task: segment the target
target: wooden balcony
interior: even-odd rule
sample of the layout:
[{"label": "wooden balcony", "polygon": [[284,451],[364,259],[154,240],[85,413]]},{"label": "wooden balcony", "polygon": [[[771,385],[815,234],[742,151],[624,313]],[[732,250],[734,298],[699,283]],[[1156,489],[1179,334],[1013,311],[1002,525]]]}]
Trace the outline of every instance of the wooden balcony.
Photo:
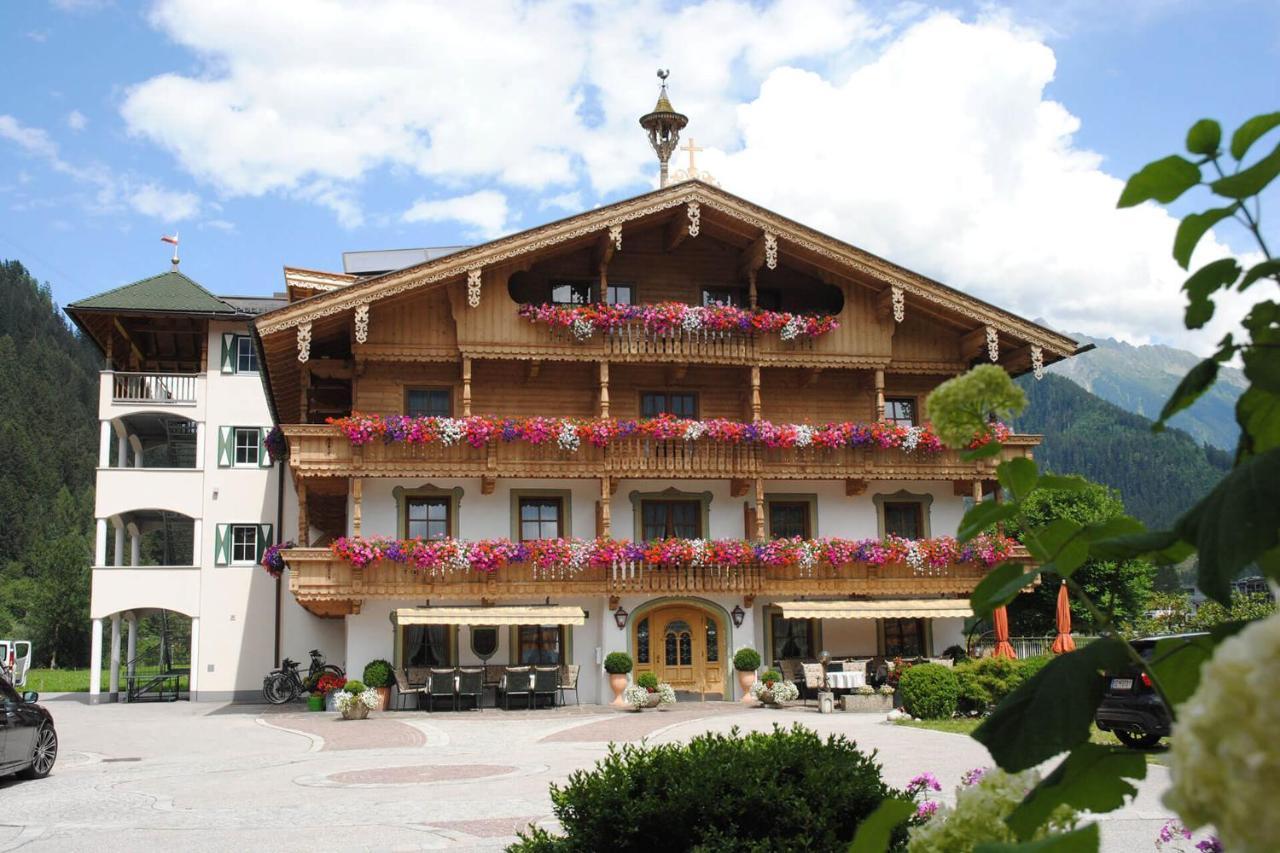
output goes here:
[{"label": "wooden balcony", "polygon": [[[482,599],[493,600],[539,598],[547,596],[731,594],[752,595],[968,595],[988,570],[985,566],[968,564],[916,570],[905,564],[798,567],[655,565],[637,561],[575,571],[563,566],[543,570],[529,564],[511,565],[489,574],[463,569],[420,570],[385,560],[360,569],[334,556],[328,548],[293,548],[283,553],[290,570],[290,590],[300,602],[317,612],[334,610],[326,603],[359,602],[367,598],[408,599]],[[1020,548],[1017,557],[1026,558]]]},{"label": "wooden balcony", "polygon": [[969,480],[994,478],[994,466],[1003,459],[1031,456],[1041,436],[1012,436],[998,458],[964,462],[954,450],[931,453],[865,448],[770,449],[752,445],[734,445],[705,439],[664,441],[635,437],[616,440],[605,449],[584,444],[576,451],[561,450],[553,443],[535,446],[522,442],[497,442],[478,448],[464,443],[453,446],[374,442],[354,447],[336,427],[328,425],[284,425],[283,431],[289,441],[291,466],[302,477],[452,477],[591,478],[605,476],[633,479],[746,479]]}]

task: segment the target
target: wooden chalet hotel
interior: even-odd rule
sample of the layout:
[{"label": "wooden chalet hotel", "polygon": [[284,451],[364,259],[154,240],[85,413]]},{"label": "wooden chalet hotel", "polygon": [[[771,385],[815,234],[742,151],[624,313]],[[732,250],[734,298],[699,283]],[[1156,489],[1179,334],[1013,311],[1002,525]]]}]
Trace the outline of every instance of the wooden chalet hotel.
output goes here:
[{"label": "wooden chalet hotel", "polygon": [[[655,191],[475,247],[453,250],[412,266],[362,275],[286,269],[290,303],[253,320],[272,413],[284,436],[298,511],[282,554],[289,592],[304,609],[331,624],[350,671],[383,656],[401,667],[493,663],[575,664],[585,701],[609,701],[602,657],[620,649],[680,691],[732,698],[731,655],[754,646],[766,660],[933,655],[962,642],[968,595],[1008,542],[988,541],[964,550],[949,539],[969,502],[993,491],[995,459],[969,463],[939,445],[927,427],[926,394],[939,383],[985,361],[1021,374],[1073,354],[1075,341],[727,193],[695,170],[667,181],[667,162],[686,120],[671,107],[664,90],[654,111],[641,120],[661,161],[663,185]],[[1031,454],[1040,438],[1012,435],[1004,455]]]}]

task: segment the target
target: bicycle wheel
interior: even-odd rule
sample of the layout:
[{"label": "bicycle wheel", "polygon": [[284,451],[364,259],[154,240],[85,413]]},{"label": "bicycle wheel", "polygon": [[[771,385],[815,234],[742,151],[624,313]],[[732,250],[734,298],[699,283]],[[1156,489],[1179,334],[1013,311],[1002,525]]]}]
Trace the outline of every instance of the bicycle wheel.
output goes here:
[{"label": "bicycle wheel", "polygon": [[290,688],[287,678],[278,673],[264,678],[263,689],[263,694],[266,701],[274,705],[283,704],[289,701],[293,692]]},{"label": "bicycle wheel", "polygon": [[321,670],[321,674],[331,674],[340,678],[345,676],[344,670],[342,668],[332,664],[325,664]]}]

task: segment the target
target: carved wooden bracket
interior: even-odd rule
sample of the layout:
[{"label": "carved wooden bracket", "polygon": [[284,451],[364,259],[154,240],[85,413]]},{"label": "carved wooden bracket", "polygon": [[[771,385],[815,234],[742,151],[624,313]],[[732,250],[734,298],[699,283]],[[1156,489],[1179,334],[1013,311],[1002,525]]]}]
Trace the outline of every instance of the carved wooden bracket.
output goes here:
[{"label": "carved wooden bracket", "polygon": [[865,494],[868,488],[868,481],[859,479],[845,479],[845,492],[846,496],[859,496]]},{"label": "carved wooden bracket", "polygon": [[749,278],[766,264],[766,244],[767,234],[760,234],[747,248],[743,250],[739,260],[737,273],[740,278]]},{"label": "carved wooden bracket", "polygon": [[776,269],[778,260],[778,239],[776,234],[766,232],[764,236],[764,259],[766,267],[771,270]]},{"label": "carved wooden bracket", "polygon": [[877,299],[877,314],[880,319],[886,320],[891,317],[897,323],[901,323],[905,318],[905,295],[903,289],[893,284],[886,290],[880,293]]},{"label": "carved wooden bracket", "polygon": [[354,334],[356,342],[362,344],[366,343],[368,338],[369,318],[369,305],[366,303],[358,306],[354,313]]},{"label": "carved wooden bracket", "polygon": [[619,596],[611,595],[608,600],[608,607],[611,611],[616,610],[620,603],[620,599]]},{"label": "carved wooden bracket", "polygon": [[666,371],[667,377],[667,383],[672,384],[678,382],[683,381],[687,374],[689,367],[689,363],[683,363],[669,366]]},{"label": "carved wooden bracket", "polygon": [[751,594],[743,596],[743,604],[744,608],[749,610],[753,607],[756,596]]},{"label": "carved wooden bracket", "polygon": [[733,498],[743,497],[747,495],[751,485],[751,480],[744,478],[732,478],[730,484],[730,493]]},{"label": "carved wooden bracket", "polygon": [[527,383],[535,379],[539,376],[542,365],[542,360],[533,359],[525,362],[525,370],[524,381]]},{"label": "carved wooden bracket", "polygon": [[297,338],[296,344],[298,353],[297,358],[299,362],[306,363],[310,357],[310,350],[312,338],[312,325],[310,321],[298,325],[296,334]]},{"label": "carved wooden bracket", "polygon": [[695,201],[688,202],[686,211],[689,222],[688,231],[689,236],[696,237],[700,234],[700,204]]},{"label": "carved wooden bracket", "polygon": [[489,495],[493,493],[496,487],[496,482],[497,478],[493,476],[482,476],[481,481],[481,490],[483,495]]},{"label": "carved wooden bracket", "polygon": [[803,378],[801,382],[802,387],[811,387],[816,384],[819,378],[823,372],[823,368],[816,368],[811,368],[805,369],[803,373]]},{"label": "carved wooden bracket", "polygon": [[467,271],[467,302],[470,307],[475,308],[479,306],[481,297],[481,269],[472,269]]}]

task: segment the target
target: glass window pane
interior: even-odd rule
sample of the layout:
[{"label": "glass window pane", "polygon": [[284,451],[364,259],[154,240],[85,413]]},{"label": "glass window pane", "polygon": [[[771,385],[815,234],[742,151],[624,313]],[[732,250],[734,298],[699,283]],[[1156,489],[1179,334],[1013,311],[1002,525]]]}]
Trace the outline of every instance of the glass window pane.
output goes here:
[{"label": "glass window pane", "polygon": [[518,626],[518,660],[524,665],[558,665],[562,663],[561,632],[560,626]]},{"label": "glass window pane", "polygon": [[923,537],[923,508],[921,504],[913,502],[884,503],[884,518],[886,535],[892,535],[910,539],[919,539]]},{"label": "glass window pane", "polygon": [[406,394],[406,414],[415,417],[449,417],[452,413],[452,391],[448,389],[409,389]]},{"label": "glass window pane", "polygon": [[917,657],[924,655],[924,632],[923,621],[918,619],[884,619],[885,657]]},{"label": "glass window pane", "polygon": [[256,351],[253,346],[252,339],[247,336],[236,336],[236,373],[254,373],[258,372]]},{"label": "glass window pane", "polygon": [[667,503],[644,501],[642,505],[643,538],[647,541],[654,539],[662,539],[667,537],[668,521],[668,507]]},{"label": "glass window pane", "polygon": [[679,635],[680,653],[680,665],[691,665],[692,661],[691,640],[691,635],[687,632]]},{"label": "glass window pane", "polygon": [[525,540],[559,538],[561,534],[561,502],[559,498],[541,499],[532,499],[524,498],[519,502],[521,538]]},{"label": "glass window pane", "polygon": [[636,640],[637,662],[646,664],[650,662],[649,633],[649,619],[645,618],[638,623],[636,635]]},{"label": "glass window pane", "polygon": [[408,538],[436,539],[447,538],[451,533],[449,522],[450,503],[448,498],[442,497],[433,498],[414,498],[407,502],[407,522],[406,529]]},{"label": "glass window pane", "polygon": [[642,400],[642,417],[655,417],[667,411],[666,395],[662,393],[643,393]]},{"label": "glass window pane", "polygon": [[740,291],[730,288],[703,288],[703,305],[706,306],[716,305],[739,306],[741,302],[741,296]]},{"label": "glass window pane", "polygon": [[631,285],[627,284],[621,284],[617,285],[611,284],[607,286],[607,303],[615,305],[633,305],[633,289]]},{"label": "glass window pane", "polygon": [[700,520],[699,516],[700,504],[690,501],[672,503],[673,517],[673,535],[677,538],[692,539],[700,537]]},{"label": "glass window pane", "polygon": [[809,517],[809,504],[804,502],[771,502],[769,504],[769,525],[770,535],[774,538],[806,538],[810,536]]},{"label": "glass window pane", "polygon": [[772,617],[772,630],[773,658],[777,660],[796,658],[809,658],[813,656],[810,638],[810,621],[805,619],[787,619],[775,613]]},{"label": "glass window pane", "polygon": [[585,305],[591,302],[591,287],[589,283],[579,282],[564,282],[562,283],[553,283],[551,287],[551,303],[565,305]]},{"label": "glass window pane", "polygon": [[450,662],[448,639],[452,626],[438,625],[428,626],[406,626],[403,630],[402,660],[406,662],[406,666],[420,667],[441,666],[448,666]]},{"label": "glass window pane", "polygon": [[716,621],[708,617],[706,620],[706,660],[709,662],[718,662],[718,627]]},{"label": "glass window pane", "polygon": [[916,423],[914,398],[887,398],[885,402],[885,421],[896,425],[909,426],[914,426]]},{"label": "glass window pane", "polygon": [[257,465],[259,461],[260,434],[258,429],[236,428],[234,432],[234,464],[239,465]]},{"label": "glass window pane", "polygon": [[255,562],[257,554],[257,525],[234,525],[232,529],[232,561],[238,563]]}]

